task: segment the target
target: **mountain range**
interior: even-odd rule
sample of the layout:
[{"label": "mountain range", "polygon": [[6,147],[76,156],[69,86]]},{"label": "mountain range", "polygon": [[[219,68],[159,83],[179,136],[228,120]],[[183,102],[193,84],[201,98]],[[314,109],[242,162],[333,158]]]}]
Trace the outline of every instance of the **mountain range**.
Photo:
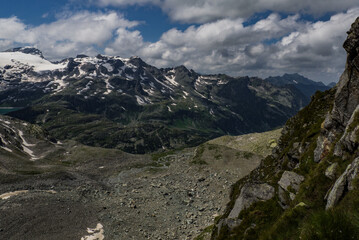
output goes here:
[{"label": "mountain range", "polygon": [[271,83],[276,86],[280,86],[291,85],[298,89],[300,91],[306,96],[309,98],[317,91],[324,91],[329,89],[335,85],[333,82],[328,85],[325,85],[324,83],[311,80],[298,74],[284,74],[283,76],[269,77],[265,79]]},{"label": "mountain range", "polygon": [[[9,114],[20,119],[40,125],[53,136],[60,140],[73,139],[87,145],[121,149],[128,152],[139,153],[196,145],[212,138],[227,134],[236,135],[245,133],[266,131],[283,125],[287,120],[310,101],[309,92],[326,89],[324,85],[304,78],[297,74],[263,80],[255,77],[232,77],[222,74],[206,75],[200,74],[183,66],[159,69],[146,63],[138,57],[125,58],[100,55],[93,57],[82,55],[56,62],[47,61],[38,49],[26,47],[12,49],[0,53],[0,106],[22,108]],[[288,79],[295,79],[300,85],[287,84]]]}]

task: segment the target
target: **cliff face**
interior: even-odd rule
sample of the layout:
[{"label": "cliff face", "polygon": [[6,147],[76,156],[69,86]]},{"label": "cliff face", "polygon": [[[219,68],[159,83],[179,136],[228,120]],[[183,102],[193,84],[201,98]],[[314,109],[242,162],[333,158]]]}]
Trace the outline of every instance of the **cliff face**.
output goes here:
[{"label": "cliff face", "polygon": [[348,36],[343,46],[347,53],[346,67],[337,86],[323,93],[317,93],[312,99],[311,103],[286,123],[279,144],[272,155],[263,160],[260,166],[247,177],[237,182],[232,189],[231,200],[224,215],[216,220],[213,230],[212,239],[358,239],[359,227],[358,217],[359,213],[359,152],[358,148],[359,144],[359,17],[348,32]]}]

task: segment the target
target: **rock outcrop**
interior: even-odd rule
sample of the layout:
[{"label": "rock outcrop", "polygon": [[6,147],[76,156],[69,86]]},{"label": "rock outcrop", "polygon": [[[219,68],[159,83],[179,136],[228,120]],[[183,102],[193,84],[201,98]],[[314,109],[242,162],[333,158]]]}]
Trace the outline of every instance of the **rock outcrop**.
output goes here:
[{"label": "rock outcrop", "polygon": [[242,210],[246,209],[247,208],[254,203],[260,201],[267,200],[271,199],[274,195],[275,191],[274,187],[270,186],[269,184],[263,183],[261,184],[246,184],[242,187],[241,192],[239,196],[236,201],[234,206],[228,217],[229,218],[236,219]]},{"label": "rock outcrop", "polygon": [[[311,103],[287,122],[283,129],[281,137],[271,156],[264,159],[259,167],[252,172],[248,177],[237,182],[235,186],[243,186],[239,190],[234,187],[231,201],[225,215],[220,218],[213,232],[212,239],[299,239],[324,239],[345,239],[349,236],[358,236],[359,224],[352,220],[359,212],[357,207],[359,192],[358,176],[359,172],[359,17],[348,32],[348,37],[343,46],[347,53],[347,60],[345,70],[336,86],[329,90],[322,93],[317,92],[312,98]],[[241,211],[252,203],[261,199],[264,203],[256,205],[249,211]],[[266,182],[270,187],[258,188],[257,182]],[[328,232],[329,224],[337,229]],[[313,231],[313,224],[318,224],[320,220],[320,224]],[[255,190],[248,187],[255,186]]]},{"label": "rock outcrop", "polygon": [[280,187],[284,188],[283,189],[288,191],[289,190],[288,187],[290,187],[297,192],[299,190],[300,184],[304,181],[304,177],[294,172],[290,171],[285,171],[282,176],[278,183]]},{"label": "rock outcrop", "polygon": [[348,191],[353,190],[353,180],[358,176],[359,170],[359,158],[357,158],[351,163],[353,164],[349,164],[345,171],[336,181],[327,198],[326,210],[327,209],[329,209],[335,206],[338,202],[343,196],[345,191]]}]

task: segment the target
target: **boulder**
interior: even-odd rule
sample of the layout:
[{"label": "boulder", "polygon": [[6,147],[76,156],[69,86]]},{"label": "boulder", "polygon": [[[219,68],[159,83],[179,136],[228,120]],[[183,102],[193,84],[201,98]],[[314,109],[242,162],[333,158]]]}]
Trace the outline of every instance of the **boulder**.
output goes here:
[{"label": "boulder", "polygon": [[325,172],[325,176],[329,178],[329,179],[333,179],[335,177],[335,173],[338,166],[338,163],[334,163],[332,164],[327,168]]},{"label": "boulder", "polygon": [[328,154],[330,150],[330,146],[331,142],[329,141],[327,137],[321,136],[319,136],[317,140],[317,146],[315,150],[314,151],[314,162],[318,163],[319,162]]},{"label": "boulder", "polygon": [[263,201],[271,199],[274,196],[275,192],[275,188],[270,185],[266,183],[259,184],[247,183],[242,188],[239,196],[236,201],[234,206],[229,215],[228,218],[232,219],[236,219],[242,210],[246,209],[247,208],[254,203],[259,201]]},{"label": "boulder", "polygon": [[352,163],[348,165],[345,171],[336,181],[334,185],[330,191],[327,197],[327,200],[326,209],[329,209],[336,205],[343,196],[345,192],[345,189],[348,189],[349,191],[353,189],[352,183],[355,177],[357,177],[359,172],[359,158],[356,158]]},{"label": "boulder", "polygon": [[290,186],[292,188],[297,192],[299,190],[300,184],[304,181],[304,177],[294,172],[290,171],[284,171],[281,178],[278,183],[280,187],[284,188],[283,189],[288,191],[288,187]]}]

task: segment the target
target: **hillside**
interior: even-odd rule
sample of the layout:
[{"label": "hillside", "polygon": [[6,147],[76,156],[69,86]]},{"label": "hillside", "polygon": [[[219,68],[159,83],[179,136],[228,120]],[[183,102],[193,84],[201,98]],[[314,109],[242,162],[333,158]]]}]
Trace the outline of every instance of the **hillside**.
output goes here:
[{"label": "hillside", "polygon": [[216,219],[212,234],[212,239],[358,239],[359,233],[359,224],[357,220],[359,215],[359,187],[358,182],[359,162],[358,155],[359,133],[358,128],[359,90],[359,17],[352,25],[347,38],[343,46],[347,53],[346,68],[340,79],[339,83],[333,88],[323,93],[316,93],[310,104],[287,122],[280,137],[278,146],[272,154],[264,159],[259,166],[249,175],[232,186],[231,200],[228,204],[224,215]]}]

